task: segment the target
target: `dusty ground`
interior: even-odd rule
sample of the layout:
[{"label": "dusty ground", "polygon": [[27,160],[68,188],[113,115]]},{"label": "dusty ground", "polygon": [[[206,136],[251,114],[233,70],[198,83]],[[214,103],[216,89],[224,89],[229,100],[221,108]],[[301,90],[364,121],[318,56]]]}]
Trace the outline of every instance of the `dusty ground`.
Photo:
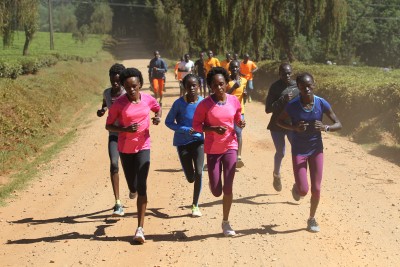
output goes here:
[{"label": "dusty ground", "polygon": [[[104,129],[105,118],[97,118],[94,111],[78,131],[79,138],[55,158],[29,186],[9,200],[7,206],[0,208],[0,266],[108,266],[112,265],[129,266],[357,266],[400,266],[400,225],[400,167],[368,154],[355,144],[333,134],[323,134],[325,147],[325,168],[321,201],[317,216],[321,229],[321,233],[313,234],[305,230],[309,207],[309,196],[299,202],[293,200],[290,191],[293,179],[289,157],[284,159],[282,170],[283,176],[283,190],[279,194],[272,188],[273,146],[269,133],[266,129],[270,117],[264,113],[264,104],[254,102],[246,106],[246,117],[247,125],[244,131],[244,144],[243,159],[246,165],[236,173],[234,188],[234,201],[230,217],[231,223],[238,234],[234,239],[222,237],[220,226],[222,214],[221,199],[212,197],[207,186],[208,175],[204,175],[204,182],[200,202],[203,218],[193,218],[189,217],[192,192],[192,185],[187,183],[181,170],[176,151],[172,144],[173,132],[163,124],[151,127],[152,148],[148,190],[149,201],[145,224],[146,244],[137,246],[131,242],[136,226],[136,203],[128,198],[128,190],[123,175],[121,175],[121,194],[126,216],[118,221],[110,217],[114,199],[108,173],[107,133]],[[138,45],[127,44],[124,65],[137,67],[145,73],[151,55]],[[163,107],[164,118],[178,93],[173,75],[167,77],[167,91]],[[148,93],[148,82],[143,91]]]}]

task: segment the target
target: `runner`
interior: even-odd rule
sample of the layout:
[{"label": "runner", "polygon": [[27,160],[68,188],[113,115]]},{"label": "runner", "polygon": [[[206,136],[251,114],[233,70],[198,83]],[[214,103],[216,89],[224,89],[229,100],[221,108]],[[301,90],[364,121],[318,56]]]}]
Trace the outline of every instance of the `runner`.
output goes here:
[{"label": "runner", "polygon": [[193,61],[190,60],[190,56],[189,54],[185,54],[184,56],[184,60],[179,63],[178,68],[178,74],[180,74],[180,78],[179,82],[180,88],[180,96],[183,96],[185,92],[185,89],[182,83],[183,78],[188,74],[193,72],[194,66],[194,65]]},{"label": "runner", "polygon": [[[244,101],[246,94],[246,86],[247,80],[239,75],[239,68],[240,62],[236,60],[232,60],[229,66],[231,75],[230,76],[230,80],[227,86],[227,93],[233,95],[237,97],[241,105],[241,119],[244,120]],[[236,134],[238,142],[238,155],[236,167],[240,168],[244,166],[241,155],[243,142],[242,135],[242,128],[235,124],[234,127]]]},{"label": "runner", "polygon": [[207,61],[206,59],[204,66],[206,71],[206,77],[211,68],[215,67],[219,67],[221,66],[219,60],[215,57],[214,56],[212,51],[211,50],[207,52],[208,57]]},{"label": "runner", "polygon": [[[291,100],[285,107],[285,111],[280,114],[278,118],[278,125],[283,128],[293,131],[292,153],[293,169],[295,178],[295,182],[292,189],[293,198],[298,201],[307,194],[309,189],[307,175],[307,164],[310,168],[311,190],[311,199],[310,216],[307,222],[307,230],[311,232],[319,232],[320,228],[315,218],[315,214],[319,203],[323,168],[323,144],[321,134],[321,130],[326,132],[339,130],[343,127],[332,109],[329,103],[324,99],[314,95],[313,91],[315,86],[313,76],[308,73],[304,73],[297,76],[296,80],[299,91],[299,96]],[[332,125],[323,125],[322,120],[323,114],[326,114],[333,123]],[[292,125],[286,121],[290,117]]]},{"label": "runner", "polygon": [[[117,99],[110,109],[106,124],[106,129],[115,132],[120,132],[118,140],[118,149],[120,154],[122,165],[130,192],[138,192],[137,206],[138,227],[133,240],[142,244],[145,240],[143,227],[147,201],[147,179],[150,163],[150,137],[149,132],[150,122],[150,111],[155,112],[155,117],[151,118],[153,125],[159,124],[162,111],[160,106],[154,98],[148,94],[140,93],[143,83],[143,78],[141,72],[135,68],[128,68],[120,73],[120,81],[126,91],[125,95]],[[113,124],[118,120],[119,126]]]},{"label": "runner", "polygon": [[253,73],[257,71],[259,69],[258,68],[254,62],[248,59],[250,58],[248,53],[246,53],[243,58],[243,60],[240,64],[240,73],[246,78],[247,82],[247,88],[248,102],[251,103],[252,99],[252,97],[251,96],[254,89],[253,82]]},{"label": "runner", "polygon": [[228,72],[230,75],[230,72],[229,65],[232,60],[231,54],[229,52],[227,53],[226,54],[226,59],[222,61],[221,62],[221,67],[225,68]]},{"label": "runner", "polygon": [[149,66],[149,79],[152,85],[152,86],[154,93],[156,99],[160,98],[159,102],[161,106],[162,104],[162,100],[165,83],[165,74],[167,71],[167,65],[164,60],[160,58],[160,54],[159,51],[155,51],[154,54],[154,58],[150,61]]},{"label": "runner", "polygon": [[[115,199],[115,203],[112,216],[123,216],[124,214],[123,206],[120,200],[119,193],[119,155],[117,146],[118,140],[118,132],[111,132],[110,130],[108,140],[108,152],[110,160],[110,174],[113,191]],[[102,108],[97,111],[97,116],[102,117],[105,113],[107,109],[109,109],[116,99],[125,93],[125,89],[121,85],[119,80],[119,76],[121,72],[125,69],[124,65],[116,63],[109,69],[109,73],[111,88],[105,89],[103,93],[103,97]],[[130,194],[131,198],[136,196],[134,194]],[[118,121],[114,124],[118,125]]]},{"label": "runner", "polygon": [[280,171],[282,160],[285,155],[285,135],[291,144],[293,132],[282,128],[276,124],[278,116],[284,109],[287,103],[293,98],[297,96],[299,92],[295,81],[291,79],[292,71],[292,66],[288,63],[282,63],[279,67],[279,73],[280,79],[273,83],[270,88],[266,99],[265,110],[266,114],[273,113],[267,128],[270,132],[275,148],[273,178],[273,187],[278,192],[282,190],[281,176]]},{"label": "runner", "polygon": [[[219,197],[223,192],[223,215],[222,228],[224,236],[233,236],[237,233],[231,228],[229,221],[229,215],[233,197],[232,189],[236,166],[238,145],[236,136],[234,132],[234,124],[238,124],[242,129],[245,125],[245,121],[241,120],[241,108],[240,103],[235,96],[226,94],[226,88],[229,78],[227,71],[221,67],[215,67],[208,72],[207,81],[208,86],[212,89],[213,94],[200,102],[195,112],[193,119],[193,129],[197,132],[205,132],[205,141],[204,148],[207,158],[209,181],[210,190],[214,196]],[[223,172],[223,183],[221,178],[222,170]]]},{"label": "runner", "polygon": [[193,74],[188,74],[183,79],[183,83],[186,93],[185,95],[177,99],[173,104],[166,118],[165,123],[169,128],[175,131],[172,145],[177,146],[178,155],[186,178],[189,183],[194,183],[193,200],[191,208],[192,208],[192,217],[198,217],[202,216],[198,204],[202,183],[202,178],[204,159],[204,138],[203,133],[195,132],[192,127],[193,116],[196,108],[203,98],[197,94],[200,86],[200,81],[199,77]]},{"label": "runner", "polygon": [[194,73],[198,76],[199,76],[201,82],[200,91],[200,95],[204,95],[202,96],[206,97],[206,86],[207,88],[206,81],[206,72],[204,64],[204,52],[200,52],[199,54],[199,58],[195,63]]}]

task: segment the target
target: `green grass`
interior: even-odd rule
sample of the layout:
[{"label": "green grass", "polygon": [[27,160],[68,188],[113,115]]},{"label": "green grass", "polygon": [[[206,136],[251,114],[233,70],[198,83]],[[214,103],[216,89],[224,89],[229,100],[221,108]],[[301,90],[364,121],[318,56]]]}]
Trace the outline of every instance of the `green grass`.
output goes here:
[{"label": "green grass", "polygon": [[[54,54],[56,53],[70,55],[95,58],[102,49],[104,36],[91,34],[85,43],[76,42],[72,37],[72,33],[54,33],[54,50],[50,50],[50,38],[48,32],[37,32],[32,41],[29,50],[29,56],[36,56]],[[0,57],[4,59],[14,60],[17,58],[22,57],[22,53],[25,40],[25,36],[23,32],[15,32],[14,39],[12,47],[5,49],[0,49]],[[0,38],[1,42],[2,44],[2,38]]]}]

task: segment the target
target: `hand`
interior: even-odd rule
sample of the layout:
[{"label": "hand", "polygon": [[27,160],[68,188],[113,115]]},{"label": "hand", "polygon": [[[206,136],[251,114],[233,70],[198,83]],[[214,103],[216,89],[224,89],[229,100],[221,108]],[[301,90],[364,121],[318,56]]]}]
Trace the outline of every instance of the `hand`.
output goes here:
[{"label": "hand", "polygon": [[243,96],[246,97],[248,96],[248,93],[246,89],[243,93]]},{"label": "hand", "polygon": [[320,121],[316,120],[314,123],[314,127],[316,131],[325,131],[325,125]]},{"label": "hand", "polygon": [[97,115],[98,117],[102,117],[105,113],[105,110],[104,109],[101,109],[97,110]]},{"label": "hand", "polygon": [[223,126],[212,126],[213,131],[220,135],[222,135],[226,132],[227,128]]},{"label": "hand", "polygon": [[302,132],[306,131],[307,127],[310,124],[304,121],[300,121],[294,130],[298,132]]},{"label": "hand", "polygon": [[151,118],[153,125],[158,125],[159,124],[161,120],[160,121],[160,117],[153,117]]},{"label": "hand", "polygon": [[195,133],[194,129],[192,128],[189,129],[189,134],[191,135]]},{"label": "hand", "polygon": [[287,103],[288,102],[293,98],[293,94],[294,93],[290,92],[289,93],[284,95],[284,99]]},{"label": "hand", "polygon": [[140,124],[138,123],[133,123],[133,124],[122,129],[124,129],[124,132],[128,132],[132,133],[137,132],[137,131],[139,128]]},{"label": "hand", "polygon": [[241,127],[239,128],[243,128],[247,125],[246,124],[245,120],[241,120],[237,122],[237,126]]}]

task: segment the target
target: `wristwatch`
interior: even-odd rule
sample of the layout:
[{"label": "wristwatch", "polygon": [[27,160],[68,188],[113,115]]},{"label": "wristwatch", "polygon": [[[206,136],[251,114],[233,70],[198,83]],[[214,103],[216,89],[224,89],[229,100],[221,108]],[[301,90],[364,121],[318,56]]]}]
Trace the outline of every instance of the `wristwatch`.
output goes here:
[{"label": "wristwatch", "polygon": [[325,126],[325,132],[329,132],[330,130],[330,126],[326,125]]}]

